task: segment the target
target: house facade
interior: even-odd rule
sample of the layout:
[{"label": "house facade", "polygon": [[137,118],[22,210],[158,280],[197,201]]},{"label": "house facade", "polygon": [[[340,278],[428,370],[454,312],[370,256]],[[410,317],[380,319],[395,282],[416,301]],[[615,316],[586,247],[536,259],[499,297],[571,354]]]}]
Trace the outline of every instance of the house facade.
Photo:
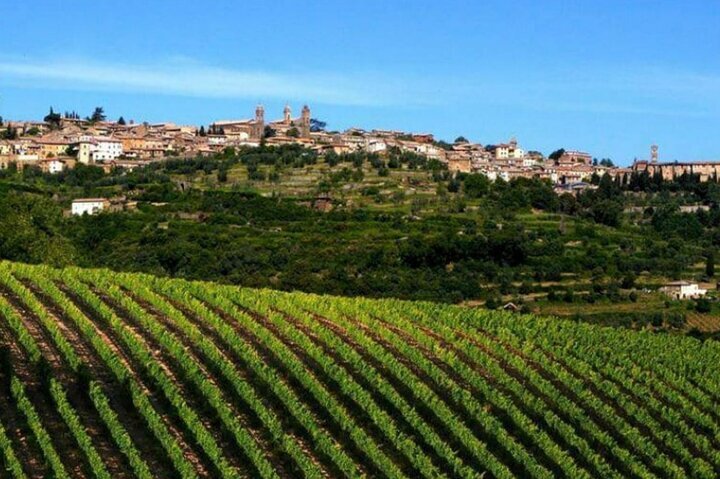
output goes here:
[{"label": "house facade", "polygon": [[703,297],[708,291],[699,287],[698,283],[685,281],[675,281],[667,284],[661,288],[661,291],[670,296],[676,299],[689,299]]},{"label": "house facade", "polygon": [[81,216],[86,214],[91,215],[98,213],[109,207],[109,201],[104,198],[82,198],[73,200],[71,207],[71,215]]},{"label": "house facade", "polygon": [[514,137],[507,144],[503,143],[494,146],[494,156],[496,160],[522,159],[525,155],[524,150],[518,146],[518,141]]},{"label": "house facade", "polygon": [[99,137],[94,140],[95,146],[93,153],[93,161],[110,161],[115,160],[123,154],[123,150],[122,141],[112,138]]}]

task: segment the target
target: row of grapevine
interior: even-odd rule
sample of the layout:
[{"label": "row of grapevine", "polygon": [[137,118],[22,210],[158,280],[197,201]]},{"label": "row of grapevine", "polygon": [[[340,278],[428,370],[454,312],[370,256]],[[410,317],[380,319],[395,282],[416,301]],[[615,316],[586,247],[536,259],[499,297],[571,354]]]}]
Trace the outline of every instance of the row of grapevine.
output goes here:
[{"label": "row of grapevine", "polygon": [[[286,451],[309,477],[317,476],[320,472],[299,446],[293,437],[283,431],[279,418],[265,407],[255,391],[246,383],[241,380],[229,359],[223,355],[215,344],[211,341],[183,314],[158,295],[145,288],[134,285],[133,291],[156,307],[175,322],[189,339],[202,350],[205,355],[217,365],[233,386],[238,396],[248,403],[270,431],[276,443]],[[268,368],[259,361],[252,365],[258,374],[266,376],[268,385],[277,387],[276,393],[317,441],[318,448],[332,458],[334,463],[348,475],[355,476],[358,472],[350,458],[331,441],[325,432],[320,430],[312,416],[300,402],[295,394],[271,371],[262,371]],[[162,291],[199,313],[205,322],[209,323],[226,343],[242,357],[249,361],[256,356],[249,348],[235,333],[231,327],[193,298],[167,287]]]},{"label": "row of grapevine", "polygon": [[[660,437],[666,444],[670,448],[683,458],[694,474],[699,477],[713,477],[712,467],[701,458],[692,456],[676,437],[677,432],[683,430],[682,424],[678,423],[678,414],[659,408],[658,413],[671,423],[675,422],[671,430],[667,431],[662,430],[654,418],[644,413],[644,410],[625,398],[607,381],[603,382],[598,379],[598,370],[586,367],[580,371],[575,371],[575,373],[597,385],[599,389],[609,397],[613,398],[620,407],[624,409],[629,416],[633,417],[642,424],[649,425],[655,428],[656,437]],[[707,438],[696,438],[706,451],[713,455],[707,448]],[[553,367],[548,360],[541,355],[535,359],[543,362],[549,368]],[[607,368],[605,374],[609,376],[617,376],[616,368]],[[650,395],[646,395],[643,400],[647,403],[653,404],[656,400]],[[527,344],[517,344],[516,346],[522,348],[528,348]],[[582,357],[587,358],[593,356],[588,352]],[[624,376],[623,380],[632,384],[628,378]],[[555,373],[560,373],[561,369],[554,369]],[[666,463],[665,467],[674,468]],[[512,338],[512,334],[505,335]],[[676,469],[676,473],[683,474]],[[652,441],[643,441],[644,444]],[[601,368],[601,363],[596,366]],[[484,335],[475,335],[479,337]]]},{"label": "row of grapevine", "polygon": [[[568,477],[589,477],[589,472],[579,467],[569,453],[564,450],[550,438],[548,434],[536,424],[510,399],[508,395],[492,384],[470,367],[459,360],[453,352],[445,349],[434,340],[426,335],[418,328],[412,327],[412,323],[401,322],[396,318],[393,324],[403,324],[403,329],[416,343],[437,355],[449,368],[488,399],[493,408],[505,411],[518,427],[527,433],[530,438],[554,460]],[[603,470],[605,475],[609,475],[610,471],[600,458],[570,430],[567,424],[562,424],[560,419],[552,414],[547,422],[552,425],[556,425],[559,434],[569,442],[579,444],[589,458],[597,465],[599,470]],[[521,384],[519,390],[515,389],[516,394],[526,400],[522,406],[540,415],[548,410],[544,405],[540,405],[526,394],[526,390]],[[381,331],[386,327],[376,320],[370,324],[376,331]],[[361,317],[356,311],[352,311],[353,317],[357,319]],[[488,361],[482,361],[483,367],[487,367]],[[503,373],[494,369],[495,374]],[[407,346],[402,347],[407,350]]]},{"label": "row of grapevine", "polygon": [[91,382],[89,391],[91,399],[98,412],[107,426],[113,439],[125,456],[127,457],[135,475],[139,479],[150,479],[154,477],[147,464],[141,456],[138,450],[127,431],[120,421],[116,413],[111,407],[108,400],[101,387],[97,382]]},{"label": "row of grapevine", "polygon": [[[506,467],[497,461],[467,428],[463,426],[454,414],[428,389],[424,388],[425,395],[421,398],[430,404],[432,408],[440,411],[441,418],[456,435],[464,440],[469,450],[498,477],[510,477],[510,472]],[[283,327],[281,321],[276,312],[272,311],[264,304],[258,301],[251,295],[244,297],[238,295],[236,299],[250,305],[271,320],[275,320],[278,326]],[[395,361],[388,357],[384,357],[379,359],[392,368],[396,368],[403,380],[412,384],[414,388],[423,388],[421,384],[413,378],[412,374]],[[285,328],[295,341],[306,345],[309,350],[313,349],[307,341],[302,339],[293,328]],[[322,360],[318,354],[317,359]]]},{"label": "row of grapevine", "polygon": [[355,373],[360,375],[400,412],[402,416],[425,442],[447,463],[455,474],[461,477],[474,477],[478,472],[467,466],[457,454],[437,432],[423,420],[413,405],[397,391],[373,365],[369,363],[349,344],[345,342],[328,328],[323,327],[317,322],[310,320],[303,310],[292,310],[290,305],[282,305],[285,312],[289,313],[315,336],[319,338],[345,361],[352,366]]},{"label": "row of grapevine", "polygon": [[23,414],[39,445],[55,477],[59,479],[69,479],[70,477],[54,445],[52,440],[35,408],[30,400],[27,396],[22,382],[14,375],[11,380],[11,391],[18,408]]},{"label": "row of grapevine", "polygon": [[204,300],[213,305],[221,308],[233,317],[240,325],[258,338],[273,351],[291,374],[320,402],[330,415],[350,437],[382,473],[388,477],[400,477],[404,476],[397,466],[380,448],[377,443],[352,417],[345,407],[334,397],[327,387],[323,385],[311,374],[307,370],[301,361],[289,348],[256,322],[224,298],[211,294],[204,288],[191,285],[192,291]]},{"label": "row of grapevine", "polygon": [[[16,266],[14,272],[31,280],[48,295],[75,324],[103,360],[105,364],[114,375],[119,384],[127,384],[132,397],[134,405],[146,422],[148,427],[167,453],[180,476],[187,479],[196,477],[195,467],[186,459],[183,449],[168,428],[163,419],[157,412],[152,405],[140,384],[134,379],[120,358],[105,341],[92,322],[55,284],[51,278],[60,276],[55,271],[49,268],[36,268]],[[73,285],[72,278],[67,280]],[[86,299],[92,300],[91,296]]]},{"label": "row of grapevine", "polygon": [[[672,410],[659,403],[652,392],[644,388],[642,384],[634,380],[634,376],[641,375],[637,368],[625,369],[616,365],[611,368],[606,367],[608,360],[600,362],[596,349],[584,351],[582,355],[575,351],[564,352],[555,348],[555,354],[561,354],[566,367],[571,368],[573,374],[587,378],[631,416],[636,417],[639,422],[654,428],[655,434],[659,437],[687,463],[694,474],[703,477],[712,477],[715,473],[711,465],[701,457],[691,453],[678,438],[678,434],[686,437],[688,442],[717,467],[717,452],[707,437],[699,435],[687,425],[687,419],[698,418],[710,422],[711,430],[716,428],[709,418],[701,413],[697,415],[692,407],[688,409],[680,409],[682,415],[676,410]],[[642,393],[642,406],[627,399],[610,381],[600,379],[604,377],[615,378],[617,382],[631,388],[637,393]],[[552,361],[547,361],[547,353],[539,352],[537,360],[544,360],[549,368],[560,367]],[[645,410],[662,419],[669,425],[668,431],[663,431],[655,418],[647,414]],[[647,371],[641,370],[643,376],[647,378]]]},{"label": "row of grapevine", "polygon": [[15,452],[12,442],[8,436],[5,429],[0,422],[0,454],[3,454],[0,458],[0,463],[5,471],[11,475],[14,479],[23,479],[27,477],[25,473],[22,465]]},{"label": "row of grapevine", "polygon": [[[434,465],[423,453],[413,439],[400,431],[392,417],[382,410],[368,392],[361,387],[349,374],[332,359],[303,337],[293,328],[288,329],[274,312],[264,311],[267,317],[271,321],[294,342],[303,348],[304,352],[321,366],[325,374],[339,385],[340,391],[353,399],[369,416],[378,427],[389,437],[393,438],[398,450],[402,452],[419,472],[427,477],[437,477],[439,473]],[[470,474],[470,470],[465,470],[465,474]]]},{"label": "row of grapevine", "polygon": [[[103,278],[96,277],[95,279],[105,286],[105,291],[131,314],[173,357],[189,377],[203,393],[204,397],[216,410],[223,423],[233,434],[238,444],[253,461],[255,465],[264,477],[274,477],[274,468],[268,463],[264,453],[256,441],[238,421],[235,413],[231,410],[217,385],[210,381],[189,354],[179,339],[171,332],[165,328],[136,302],[122,291],[117,285],[109,283]],[[196,330],[191,328],[181,315],[176,314],[174,319],[178,320],[178,325],[195,340],[195,344],[211,355],[221,366],[234,384],[239,387],[240,379],[230,363],[222,359],[220,351],[201,334]],[[319,476],[313,464],[305,460],[301,460],[300,464],[305,466],[307,472],[312,471],[312,476]],[[137,294],[141,294],[146,291],[138,284],[133,290]],[[301,454],[300,450],[295,453]]]},{"label": "row of grapevine", "polygon": [[[158,475],[151,463],[178,477],[428,477],[498,478],[683,477],[720,477],[720,377],[717,373],[720,347],[710,341],[602,328],[550,319],[488,312],[431,303],[343,298],[240,288],[127,273],[0,263],[0,330],[11,331],[7,390],[0,400],[11,404],[10,414],[0,415],[22,429],[0,427],[0,475],[22,479],[36,469],[60,478],[80,473],[108,479],[117,470],[129,477],[151,478]],[[20,446],[23,433],[32,439],[32,459]]]},{"label": "row of grapevine", "polygon": [[51,395],[56,404],[57,409],[61,416],[68,426],[76,441],[88,459],[94,476],[99,479],[108,479],[111,477],[100,455],[97,451],[73,407],[68,400],[64,390],[57,380],[51,379],[50,388]]},{"label": "row of grapevine", "polygon": [[204,425],[197,412],[189,406],[182,392],[170,377],[167,372],[151,353],[147,346],[125,322],[101,299],[94,293],[88,285],[75,278],[65,275],[63,279],[73,291],[87,304],[108,324],[136,361],[145,367],[149,375],[175,409],[179,417],[193,436],[195,440],[212,460],[214,465],[223,477],[234,477],[236,473],[223,454],[213,433]]}]

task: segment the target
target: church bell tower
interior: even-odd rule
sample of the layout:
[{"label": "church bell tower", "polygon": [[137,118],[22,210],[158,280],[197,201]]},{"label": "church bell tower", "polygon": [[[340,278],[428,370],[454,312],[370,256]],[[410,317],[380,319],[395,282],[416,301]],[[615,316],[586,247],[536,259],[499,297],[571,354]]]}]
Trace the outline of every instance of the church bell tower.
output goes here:
[{"label": "church bell tower", "polygon": [[301,121],[300,119],[301,127],[301,132],[302,136],[306,138],[310,137],[310,121],[311,119],[310,114],[310,110],[308,105],[304,105],[301,114]]},{"label": "church bell tower", "polygon": [[283,120],[285,125],[290,125],[292,121],[291,116],[291,109],[289,105],[290,104],[286,104],[283,111]]},{"label": "church bell tower", "polygon": [[255,119],[252,131],[253,131],[253,137],[257,139],[263,138],[265,124],[264,119],[264,108],[262,104],[260,104],[256,107],[255,114]]}]

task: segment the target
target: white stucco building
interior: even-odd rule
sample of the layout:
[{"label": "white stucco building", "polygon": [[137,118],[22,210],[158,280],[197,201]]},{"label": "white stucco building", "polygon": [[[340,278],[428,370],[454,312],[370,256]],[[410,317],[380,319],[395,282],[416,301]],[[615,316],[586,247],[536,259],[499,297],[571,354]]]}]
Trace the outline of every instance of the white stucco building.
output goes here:
[{"label": "white stucco building", "polygon": [[95,162],[113,161],[123,155],[123,145],[121,140],[108,137],[82,137],[77,145],[77,160],[81,163],[87,164]]},{"label": "white stucco building", "polygon": [[81,198],[72,201],[71,211],[72,215],[82,216],[82,215],[86,214],[90,215],[95,214],[105,209],[109,206],[109,200],[102,198]]},{"label": "white stucco building", "polygon": [[697,283],[685,281],[675,281],[667,284],[661,288],[661,291],[676,299],[681,299],[698,298],[703,296],[707,293],[707,289],[701,289]]},{"label": "white stucco building", "polygon": [[93,161],[111,161],[120,157],[123,153],[123,148],[122,141],[113,138],[99,137],[94,139],[95,147],[93,153]]},{"label": "white stucco building", "polygon": [[494,154],[496,160],[500,160],[521,159],[525,156],[524,150],[518,146],[518,141],[513,137],[508,144],[501,144],[495,145]]},{"label": "white stucco building", "polygon": [[47,159],[42,162],[42,166],[43,170],[49,173],[54,174],[60,173],[64,170],[66,166],[65,161],[55,158],[50,158],[52,159]]},{"label": "white stucco building", "polygon": [[365,146],[365,150],[370,153],[379,153],[387,151],[387,144],[385,141],[376,139],[368,139]]}]

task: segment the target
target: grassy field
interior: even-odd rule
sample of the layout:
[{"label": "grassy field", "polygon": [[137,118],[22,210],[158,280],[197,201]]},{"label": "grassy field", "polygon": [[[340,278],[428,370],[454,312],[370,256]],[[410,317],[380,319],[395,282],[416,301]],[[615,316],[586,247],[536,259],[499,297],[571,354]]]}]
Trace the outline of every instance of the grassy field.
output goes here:
[{"label": "grassy field", "polygon": [[720,379],[716,373],[720,352],[718,342],[593,326],[566,321],[417,302],[332,297],[232,287],[100,270],[64,269],[0,262],[0,460],[4,474],[11,477],[495,477],[717,477],[720,472]]}]

